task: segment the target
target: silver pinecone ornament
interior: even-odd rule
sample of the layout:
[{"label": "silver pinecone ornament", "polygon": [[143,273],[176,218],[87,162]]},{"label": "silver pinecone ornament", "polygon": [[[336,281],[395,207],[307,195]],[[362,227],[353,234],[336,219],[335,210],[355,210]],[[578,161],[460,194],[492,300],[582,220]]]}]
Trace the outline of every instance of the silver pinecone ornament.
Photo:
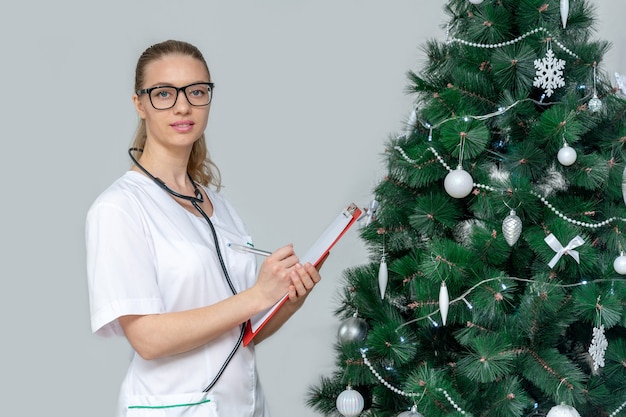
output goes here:
[{"label": "silver pinecone ornament", "polygon": [[519,238],[521,234],[522,228],[522,223],[521,219],[517,216],[515,210],[511,210],[509,215],[503,220],[502,226],[502,230],[504,237],[506,241],[511,247],[515,245]]}]

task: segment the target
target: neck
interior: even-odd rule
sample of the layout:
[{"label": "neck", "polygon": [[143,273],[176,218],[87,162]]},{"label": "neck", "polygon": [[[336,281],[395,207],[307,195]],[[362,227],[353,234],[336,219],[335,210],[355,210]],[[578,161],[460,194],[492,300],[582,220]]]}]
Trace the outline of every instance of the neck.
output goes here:
[{"label": "neck", "polygon": [[[168,168],[167,164],[154,164],[154,158],[146,157],[142,149],[136,148],[129,148],[129,155],[135,165],[133,169],[144,174],[153,180],[166,191],[174,196],[188,200],[194,199],[202,203],[202,194],[193,180],[186,170],[186,163],[183,170],[173,165]],[[136,158],[132,153],[141,153],[141,158]],[[170,175],[164,177],[162,173],[166,173]]]},{"label": "neck", "polygon": [[190,150],[184,154],[168,152],[159,152],[152,147],[146,146],[143,151],[134,153],[137,162],[153,176],[158,178],[173,188],[182,191],[187,190],[192,186],[187,169],[190,152]]}]

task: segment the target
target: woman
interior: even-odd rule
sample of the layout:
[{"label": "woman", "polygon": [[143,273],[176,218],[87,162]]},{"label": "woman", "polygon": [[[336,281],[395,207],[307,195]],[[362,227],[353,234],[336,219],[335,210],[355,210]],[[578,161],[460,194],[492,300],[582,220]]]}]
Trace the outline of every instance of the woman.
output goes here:
[{"label": "woman", "polygon": [[213,93],[213,84],[207,64],[199,50],[188,43],[172,40],[150,46],[139,58],[136,69],[133,102],[141,121],[130,153],[133,167],[100,195],[89,210],[86,223],[87,258],[92,330],[99,335],[125,335],[135,352],[121,388],[118,416],[269,416],[256,373],[253,342],[245,347],[240,344],[244,322],[270,307],[287,293],[290,300],[272,318],[254,339],[256,344],[278,329],[302,304],[308,293],[320,279],[317,269],[309,263],[301,266],[291,244],[280,248],[264,260],[257,273],[255,255],[237,252],[227,247],[228,243],[248,245],[251,240],[242,221],[226,200],[219,193],[220,181],[217,169],[208,157],[204,135]]}]

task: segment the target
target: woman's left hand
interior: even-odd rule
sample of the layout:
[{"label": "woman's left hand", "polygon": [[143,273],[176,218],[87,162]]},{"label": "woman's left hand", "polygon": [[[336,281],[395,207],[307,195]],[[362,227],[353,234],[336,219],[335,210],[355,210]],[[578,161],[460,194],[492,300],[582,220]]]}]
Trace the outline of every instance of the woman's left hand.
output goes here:
[{"label": "woman's left hand", "polygon": [[317,268],[310,263],[302,264],[298,262],[290,268],[289,275],[291,282],[288,290],[289,302],[277,311],[268,324],[262,328],[259,334],[255,338],[255,343],[259,343],[266,338],[270,336],[284,324],[303,304],[306,298],[313,288],[321,279],[319,271],[328,254],[317,264]]},{"label": "woman's left hand", "polygon": [[289,289],[289,298],[291,302],[303,301],[306,296],[321,279],[319,272],[311,263],[301,264],[296,264],[291,272],[291,276],[292,284]]}]

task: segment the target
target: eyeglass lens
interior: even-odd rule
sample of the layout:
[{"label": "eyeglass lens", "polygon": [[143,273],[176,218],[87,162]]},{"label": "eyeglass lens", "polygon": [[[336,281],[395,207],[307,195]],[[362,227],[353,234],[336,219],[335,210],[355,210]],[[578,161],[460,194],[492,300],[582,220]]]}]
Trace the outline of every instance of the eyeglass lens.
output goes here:
[{"label": "eyeglass lens", "polygon": [[[178,89],[175,87],[160,87],[152,90],[150,96],[151,102],[156,109],[167,109],[173,107],[178,97]],[[188,101],[191,105],[198,106],[204,106],[209,104],[211,100],[211,94],[212,92],[210,86],[206,84],[193,84],[188,86],[183,90]]]}]

